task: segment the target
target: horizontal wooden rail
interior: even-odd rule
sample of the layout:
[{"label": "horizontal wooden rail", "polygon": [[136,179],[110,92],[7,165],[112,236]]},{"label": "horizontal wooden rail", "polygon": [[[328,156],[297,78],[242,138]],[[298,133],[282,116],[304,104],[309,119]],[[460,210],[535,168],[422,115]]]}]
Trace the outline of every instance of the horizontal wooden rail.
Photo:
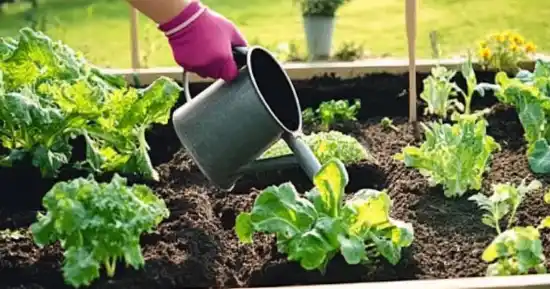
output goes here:
[{"label": "horizontal wooden rail", "polygon": [[312,285],[280,287],[262,287],[262,289],[279,289],[283,288],[302,289],[394,289],[404,288],[409,289],[550,289],[550,274],[544,275],[533,275],[517,276],[495,277],[460,278],[452,279],[415,280],[407,281],[370,282],[342,284]]},{"label": "horizontal wooden rail", "polygon": [[[408,72],[408,59],[372,59],[350,62],[291,62],[282,64],[291,79],[296,80],[306,80],[318,76],[329,75],[333,75],[342,79],[353,78],[376,73],[403,74]],[[183,69],[179,67],[156,67],[158,68],[136,69],[102,69],[108,73],[123,76],[129,83],[134,84],[134,75],[139,79],[140,84],[147,85],[159,77],[164,76],[180,81],[183,79]],[[432,59],[416,59],[416,71],[419,73],[428,73],[438,62]],[[457,66],[464,62],[465,58],[441,59],[438,64],[450,68],[457,68]],[[210,82],[213,80],[200,77],[192,73],[190,75],[190,82]],[[533,69],[535,61],[526,61],[520,63],[520,67],[527,69]],[[550,60],[550,57],[544,56],[540,56],[545,60]],[[479,67],[475,62],[475,66]]]}]

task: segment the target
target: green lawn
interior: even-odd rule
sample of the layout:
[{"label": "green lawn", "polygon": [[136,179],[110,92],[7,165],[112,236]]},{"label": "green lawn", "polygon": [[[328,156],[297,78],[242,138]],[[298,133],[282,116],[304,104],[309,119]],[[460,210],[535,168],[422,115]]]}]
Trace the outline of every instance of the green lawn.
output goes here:
[{"label": "green lawn", "polygon": [[[421,57],[430,57],[429,31],[436,30],[440,33],[444,54],[455,54],[463,51],[489,32],[505,29],[516,30],[537,44],[540,52],[550,50],[550,7],[547,0],[420,0],[418,15],[418,52]],[[46,20],[47,33],[56,39],[60,39],[75,48],[83,51],[92,62],[109,67],[130,67],[129,12],[126,0],[42,0],[40,10]],[[404,0],[355,0],[340,10],[334,38],[335,48],[344,40],[365,44],[366,49],[373,55],[389,54],[396,57],[406,57],[406,42],[404,22]],[[256,40],[268,45],[297,40],[305,50],[305,43],[299,11],[290,0],[202,0],[207,4],[235,22],[250,41]],[[140,35],[142,52],[147,58],[147,66],[171,66],[175,64],[167,43],[151,21],[140,17]],[[27,25],[24,5],[9,6],[0,17],[0,36],[15,35],[20,28]]]}]

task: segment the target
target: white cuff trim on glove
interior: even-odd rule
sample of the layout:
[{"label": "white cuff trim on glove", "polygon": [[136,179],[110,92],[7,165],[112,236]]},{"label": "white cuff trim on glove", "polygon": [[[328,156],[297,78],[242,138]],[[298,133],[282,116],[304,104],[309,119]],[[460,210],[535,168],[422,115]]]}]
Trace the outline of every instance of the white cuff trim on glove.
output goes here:
[{"label": "white cuff trim on glove", "polygon": [[206,11],[206,7],[201,7],[199,10],[188,19],[184,22],[180,24],[172,29],[166,32],[165,33],[166,36],[169,36],[175,33],[176,33],[189,25],[194,21],[205,11]]}]

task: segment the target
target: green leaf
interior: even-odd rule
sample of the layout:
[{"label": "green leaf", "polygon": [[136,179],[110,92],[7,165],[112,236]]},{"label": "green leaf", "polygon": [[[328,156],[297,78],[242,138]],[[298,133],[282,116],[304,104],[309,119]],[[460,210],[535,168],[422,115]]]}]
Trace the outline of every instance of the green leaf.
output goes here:
[{"label": "green leaf", "polygon": [[251,214],[247,213],[241,213],[237,216],[235,224],[235,230],[240,242],[247,244],[249,244],[253,242],[252,238],[254,231],[253,225],[251,219]]},{"label": "green leaf", "polygon": [[354,213],[350,213],[353,217],[349,219],[349,230],[355,234],[364,234],[364,232],[369,230],[374,227],[387,223],[390,219],[389,215],[391,206],[391,200],[386,191],[380,191],[369,189],[363,189],[355,193],[351,199],[346,204],[346,208]]},{"label": "green leaf", "polygon": [[533,143],[529,148],[528,157],[528,162],[532,171],[536,173],[545,173],[550,172],[550,147],[545,139],[539,139]]},{"label": "green leaf", "polygon": [[538,226],[542,229],[550,229],[550,216],[546,217],[542,220],[540,226]]},{"label": "green leaf", "polygon": [[348,264],[352,264],[353,265],[358,264],[362,261],[367,257],[366,255],[364,241],[362,238],[353,235],[348,238],[341,234],[338,239],[340,243],[340,248],[342,255]]},{"label": "green leaf", "polygon": [[306,199],[300,198],[294,186],[290,183],[285,183],[279,186],[271,186],[265,189],[255,200],[254,206],[250,214],[250,218],[254,228],[254,231],[270,233],[277,233],[288,238],[305,231],[309,230],[313,225],[317,217],[317,213],[311,203]]},{"label": "green leaf", "polygon": [[345,188],[349,180],[348,174],[343,163],[337,159],[333,159],[322,166],[319,172],[314,176],[313,183],[315,184],[315,188],[308,196],[308,198],[312,199],[318,211],[322,208],[321,212],[330,216],[331,217],[338,217],[345,192]]}]

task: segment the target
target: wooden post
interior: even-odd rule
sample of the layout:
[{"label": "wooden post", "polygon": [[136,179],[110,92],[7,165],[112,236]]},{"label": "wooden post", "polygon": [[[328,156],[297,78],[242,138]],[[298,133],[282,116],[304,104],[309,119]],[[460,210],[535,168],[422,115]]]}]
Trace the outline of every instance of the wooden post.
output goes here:
[{"label": "wooden post", "polygon": [[131,52],[131,56],[132,66],[133,70],[139,69],[140,67],[139,48],[138,33],[138,13],[136,9],[130,6],[130,30]]},{"label": "wooden post", "polygon": [[408,45],[409,69],[409,122],[415,123],[417,120],[417,112],[416,105],[417,107],[416,78],[416,46],[416,0],[406,0],[406,26]]}]

